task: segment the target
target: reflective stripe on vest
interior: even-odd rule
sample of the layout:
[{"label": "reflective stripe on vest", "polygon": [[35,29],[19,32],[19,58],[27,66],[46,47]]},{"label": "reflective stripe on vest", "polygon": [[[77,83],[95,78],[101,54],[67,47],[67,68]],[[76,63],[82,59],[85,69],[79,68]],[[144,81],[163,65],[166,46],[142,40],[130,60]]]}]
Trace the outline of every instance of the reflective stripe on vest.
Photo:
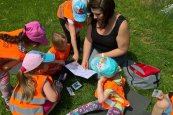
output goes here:
[{"label": "reflective stripe on vest", "polygon": [[25,114],[29,115],[40,114],[44,114],[43,109],[42,107],[36,108],[31,108],[33,109],[27,108],[21,108],[14,105],[9,104],[11,105],[9,105],[11,111],[13,112],[20,113],[24,115],[27,115]]},{"label": "reflective stripe on vest", "polygon": [[104,102],[111,107],[114,107],[116,103],[110,99],[108,99]]},{"label": "reflective stripe on vest", "polygon": [[[30,101],[30,104],[44,104],[46,100],[44,99],[36,98],[32,97],[34,98]],[[17,93],[15,99],[21,100],[22,98],[22,94]],[[14,97],[14,92],[12,95],[13,99]],[[26,102],[24,99],[23,102]]]},{"label": "reflective stripe on vest", "polygon": [[111,99],[108,99],[104,102],[110,107],[115,107],[122,111],[124,110],[124,108],[122,104],[117,102],[112,101]]},{"label": "reflective stripe on vest", "polygon": [[63,12],[63,10],[64,4],[63,4],[59,6],[59,11],[60,17],[58,17],[64,19]]}]

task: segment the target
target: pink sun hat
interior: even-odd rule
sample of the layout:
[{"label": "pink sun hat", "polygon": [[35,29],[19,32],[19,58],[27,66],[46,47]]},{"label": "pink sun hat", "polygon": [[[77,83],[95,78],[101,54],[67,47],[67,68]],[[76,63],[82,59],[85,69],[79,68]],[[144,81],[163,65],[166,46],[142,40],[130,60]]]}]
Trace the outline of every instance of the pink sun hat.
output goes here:
[{"label": "pink sun hat", "polygon": [[22,72],[26,73],[33,70],[38,67],[41,63],[45,63],[52,62],[55,60],[55,55],[51,53],[45,53],[35,50],[31,50],[33,51],[28,52],[25,57],[22,63],[22,67],[21,68]]},{"label": "pink sun hat", "polygon": [[46,33],[44,27],[37,21],[33,21],[31,22],[30,22],[26,24],[25,25],[25,33],[27,37],[31,40],[35,42],[37,42],[43,45],[47,45],[48,43],[48,41],[46,37]]}]

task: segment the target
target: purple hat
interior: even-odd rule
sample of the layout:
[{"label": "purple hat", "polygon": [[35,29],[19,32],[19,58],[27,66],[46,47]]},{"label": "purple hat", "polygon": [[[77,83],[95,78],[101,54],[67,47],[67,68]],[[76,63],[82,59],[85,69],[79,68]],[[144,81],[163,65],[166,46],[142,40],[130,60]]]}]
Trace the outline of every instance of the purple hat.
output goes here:
[{"label": "purple hat", "polygon": [[53,62],[55,59],[55,55],[51,53],[44,53],[39,51],[33,50],[29,52],[28,52],[24,58],[23,63],[22,61],[22,66],[21,68],[22,72],[26,73],[33,70],[39,66],[42,62]]},{"label": "purple hat", "polygon": [[35,42],[37,42],[43,45],[47,45],[48,43],[48,41],[46,37],[46,33],[44,27],[37,21],[33,21],[31,22],[30,22],[26,24],[25,25],[25,33],[27,37],[31,40]]}]

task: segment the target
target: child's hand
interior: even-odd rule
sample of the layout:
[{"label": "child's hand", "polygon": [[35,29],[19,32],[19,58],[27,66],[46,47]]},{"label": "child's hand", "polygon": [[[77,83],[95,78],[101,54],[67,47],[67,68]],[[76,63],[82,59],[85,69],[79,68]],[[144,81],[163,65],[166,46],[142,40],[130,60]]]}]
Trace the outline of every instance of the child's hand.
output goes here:
[{"label": "child's hand", "polygon": [[78,53],[74,53],[73,57],[72,58],[77,62],[78,62],[79,56],[79,54]]},{"label": "child's hand", "polygon": [[157,97],[158,100],[162,100],[164,97],[163,91],[159,96],[160,97]]},{"label": "child's hand", "polygon": [[101,76],[98,82],[103,83],[108,79],[106,78],[102,76]]},{"label": "child's hand", "polygon": [[54,89],[56,90],[59,95],[60,93],[61,92],[63,87],[62,83],[56,80],[54,80],[53,85]]}]

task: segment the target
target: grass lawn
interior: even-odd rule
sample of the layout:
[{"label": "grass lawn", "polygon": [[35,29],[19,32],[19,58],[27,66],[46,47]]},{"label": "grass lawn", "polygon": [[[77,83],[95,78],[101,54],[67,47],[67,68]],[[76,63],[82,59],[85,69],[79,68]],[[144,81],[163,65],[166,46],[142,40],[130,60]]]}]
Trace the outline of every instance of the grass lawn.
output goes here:
[{"label": "grass lawn", "polygon": [[[164,7],[169,4],[173,4],[172,0],[116,0],[117,8],[115,9],[125,16],[128,21],[131,35],[131,42],[129,52],[129,56],[136,61],[152,65],[161,69],[161,85],[157,88],[162,90],[166,93],[173,90],[172,84],[173,82],[173,45],[172,47],[173,39],[173,10],[166,14],[160,11]],[[48,38],[50,39],[53,32],[62,32],[62,30],[56,16],[57,6],[60,3],[64,0],[49,1],[51,0],[32,0],[28,1],[24,0],[0,0],[0,9],[1,13],[0,18],[0,31],[9,31],[17,29],[22,28],[24,24],[28,22],[33,20],[37,20],[41,22],[45,26]],[[94,96],[93,96],[97,81],[94,79],[87,80],[77,77],[73,76],[69,76],[65,83],[65,86],[69,86],[77,80],[84,86],[77,91],[75,91],[76,96],[70,97],[66,89],[66,88],[63,89],[62,96],[62,100],[51,113],[55,115],[64,115],[71,110],[81,105],[90,101],[95,100]],[[148,107],[148,111],[151,111],[155,100],[151,96],[152,90],[135,90],[139,93],[151,99],[152,101],[151,105]],[[0,98],[0,115],[9,115],[11,112],[6,112],[4,106],[4,102],[2,98]],[[15,75],[11,76],[11,81],[14,86],[15,83]],[[46,47],[40,47],[40,50],[47,52],[48,46]],[[84,29],[81,36],[85,36],[85,31]]]}]

